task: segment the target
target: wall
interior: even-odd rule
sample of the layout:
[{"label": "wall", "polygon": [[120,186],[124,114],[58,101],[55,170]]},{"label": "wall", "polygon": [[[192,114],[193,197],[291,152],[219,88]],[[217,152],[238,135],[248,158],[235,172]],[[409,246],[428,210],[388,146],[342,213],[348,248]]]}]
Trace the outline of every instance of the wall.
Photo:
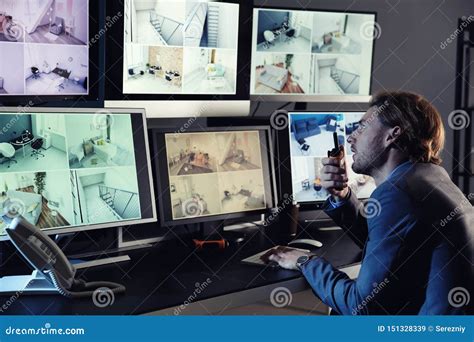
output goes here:
[{"label": "wall", "polygon": [[120,167],[108,169],[105,175],[104,182],[105,185],[112,188],[118,189],[135,193],[138,193],[137,177],[136,172],[134,167]]},{"label": "wall", "polygon": [[73,207],[71,196],[69,174],[68,170],[63,172],[47,172],[46,175],[45,185],[45,189],[48,195],[48,199],[59,202],[59,211],[64,218],[70,223],[74,224]]},{"label": "wall", "polygon": [[313,16],[310,13],[299,11],[290,14],[290,27],[299,28],[300,30],[300,36],[308,40],[311,40],[311,35],[313,23],[312,20]]},{"label": "wall", "polygon": [[230,85],[234,86],[235,82],[235,78],[236,70],[235,68],[237,57],[236,53],[232,50],[222,50],[218,49],[216,53],[216,62],[223,65],[225,67],[226,73],[225,72],[225,77],[227,81]]},{"label": "wall", "polygon": [[[17,118],[16,115],[0,115],[0,127],[2,128],[0,131],[0,142],[8,142],[20,136],[24,130],[28,130],[32,133],[32,124],[30,115],[19,115]],[[10,130],[7,126],[11,126]],[[5,128],[5,130],[2,129]]]},{"label": "wall", "polygon": [[157,1],[155,0],[131,0],[134,6],[136,11],[147,10],[151,10],[155,8]]},{"label": "wall", "polygon": [[[313,44],[318,44],[323,41],[323,35],[326,33],[342,30],[344,15],[335,13],[326,13],[322,15],[317,14],[313,16]],[[335,24],[339,21],[340,25]]]},{"label": "wall", "polygon": [[169,0],[158,0],[154,10],[160,15],[174,20],[180,23],[185,23],[185,4],[183,1]]},{"label": "wall", "polygon": [[156,61],[156,55],[160,55],[160,64],[164,71],[171,70],[177,70],[182,76],[183,72],[183,49],[177,48],[152,47],[151,47],[149,49],[149,60],[155,63]]},{"label": "wall", "polygon": [[242,133],[237,135],[237,149],[242,149],[246,158],[248,158],[248,161],[253,164],[260,167],[261,166],[260,139],[258,134],[252,133]]},{"label": "wall", "polygon": [[218,46],[219,48],[232,49],[237,49],[237,29],[239,26],[239,18],[238,9],[237,5],[231,4],[219,4],[219,25]]},{"label": "wall", "polygon": [[[130,115],[116,115],[112,117],[112,121],[110,137],[113,144],[117,145],[130,152],[133,153],[134,148],[133,141],[133,134]],[[103,134],[106,136],[106,130]]]},{"label": "wall", "polygon": [[105,131],[103,130],[95,129],[94,125],[92,121],[92,116],[90,116],[90,120],[87,119],[78,115],[74,115],[67,118],[66,125],[66,134],[67,138],[68,148],[75,147],[83,143],[83,139],[89,139],[98,136],[105,137]]},{"label": "wall", "polygon": [[85,13],[84,5],[84,1],[80,0],[74,0],[72,8],[72,12],[74,15],[74,36],[83,42],[88,43],[88,17]]},{"label": "wall", "polygon": [[310,75],[309,71],[310,63],[311,58],[310,55],[305,55],[295,54],[292,61],[291,66],[293,73],[299,77],[298,83],[305,93],[309,92],[309,81]]},{"label": "wall", "polygon": [[[400,89],[418,92],[427,97],[440,110],[446,129],[446,144],[443,156],[443,166],[450,172],[452,166],[453,132],[448,125],[448,114],[454,110],[456,51],[456,42],[448,44],[444,50],[439,47],[457,29],[459,17],[474,15],[474,1],[470,0],[402,0],[398,1],[362,0],[358,1],[348,0],[319,0],[305,3],[306,10],[317,9],[348,11],[364,11],[377,12],[377,20],[381,28],[381,36],[375,43],[374,67],[372,93],[385,89]],[[309,105],[309,110],[365,110],[365,105],[359,104],[328,103],[324,104],[314,103]],[[294,0],[255,0],[255,6],[300,7]],[[256,114],[258,116],[270,116],[274,110],[283,105],[283,103],[263,102]],[[292,110],[292,105],[285,107]]]},{"label": "wall", "polygon": [[5,43],[0,45],[0,77],[4,77],[4,82],[3,86],[6,91],[11,94],[19,94],[24,93],[24,81],[22,77],[18,77],[18,70],[23,70],[23,61],[24,55],[23,48],[22,44],[10,43]]},{"label": "wall", "polygon": [[281,25],[285,20],[286,17],[289,17],[289,12],[285,11],[259,11],[258,20],[258,33],[257,44],[265,42],[264,36],[263,35],[264,31],[273,29],[281,26]]}]

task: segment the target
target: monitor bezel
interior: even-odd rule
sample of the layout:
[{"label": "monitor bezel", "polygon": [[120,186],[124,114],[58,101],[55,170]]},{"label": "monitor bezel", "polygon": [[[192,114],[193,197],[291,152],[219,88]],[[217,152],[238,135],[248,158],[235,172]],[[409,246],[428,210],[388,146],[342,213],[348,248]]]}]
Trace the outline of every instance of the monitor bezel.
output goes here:
[{"label": "monitor bezel", "polygon": [[271,127],[266,125],[248,125],[224,126],[220,125],[214,126],[208,125],[203,128],[200,124],[200,128],[193,127],[186,129],[183,133],[223,132],[238,131],[259,131],[265,134],[265,141],[267,152],[262,154],[267,159],[262,161],[265,165],[262,169],[265,174],[267,166],[270,177],[268,181],[269,189],[265,188],[266,195],[272,196],[267,202],[267,207],[263,209],[246,211],[235,213],[228,213],[179,219],[174,220],[172,216],[171,205],[171,196],[169,191],[164,189],[169,189],[169,171],[167,165],[167,157],[165,144],[165,134],[176,134],[176,127],[167,127],[153,128],[151,131],[155,162],[154,165],[157,187],[159,215],[161,225],[171,227],[197,223],[221,221],[232,220],[258,215],[270,213],[278,204],[278,193],[276,183],[276,178],[273,147],[271,133]]},{"label": "monitor bezel", "polygon": [[[65,234],[86,231],[113,228],[119,228],[125,226],[129,226],[157,222],[156,198],[155,197],[151,158],[149,143],[147,123],[145,112],[143,109],[133,109],[124,108],[118,109],[114,108],[110,109],[66,108],[33,108],[26,111],[22,110],[20,111],[15,107],[0,107],[0,116],[4,113],[18,113],[27,115],[42,114],[53,114],[57,113],[66,115],[83,114],[92,114],[96,113],[140,115],[142,119],[144,135],[143,135],[145,148],[146,160],[148,161],[147,170],[149,178],[148,182],[150,190],[150,196],[152,217],[148,218],[106,223],[90,224],[58,228],[42,229],[48,235]],[[0,241],[8,241],[8,236],[4,235],[0,235]]]},{"label": "monitor bezel", "polygon": [[[341,10],[304,8],[292,6],[277,7],[265,5],[253,6],[252,18],[251,37],[251,44],[250,51],[251,55],[250,66],[250,81],[249,85],[250,101],[257,101],[289,102],[308,103],[366,103],[370,101],[371,95],[329,95],[307,94],[280,94],[276,95],[266,94],[252,94],[253,84],[251,84],[253,70],[252,65],[254,53],[255,53],[253,45],[254,37],[253,26],[255,18],[254,14],[256,10],[281,10],[315,12],[329,12],[351,14],[361,14],[374,15],[374,25],[377,25],[377,19],[378,13],[375,11]],[[372,48],[370,75],[369,94],[371,94],[373,89],[373,78],[376,42],[377,39],[373,39]]]},{"label": "monitor bezel", "polygon": [[[295,114],[321,114],[325,115],[330,114],[365,114],[367,111],[359,110],[326,111],[297,110],[299,111],[287,111],[288,119],[288,127],[281,131],[285,134],[288,146],[289,165],[290,169],[289,174],[291,175],[289,188],[293,197],[295,194],[293,188],[292,167],[291,144],[290,140],[291,132],[291,122],[290,115]],[[294,201],[295,204],[299,205],[300,209],[304,211],[308,210],[319,210],[324,208],[324,203],[326,203],[326,200],[319,200],[315,201],[308,201],[302,202]],[[369,198],[357,198],[362,201],[365,201]],[[346,153],[346,158],[348,158]]]},{"label": "monitor bezel", "polygon": [[16,95],[0,96],[0,108],[5,107],[19,106],[34,107],[32,106],[64,107],[69,105],[76,106],[79,104],[87,105],[93,103],[99,103],[103,100],[104,76],[104,60],[103,52],[105,44],[105,39],[101,33],[105,26],[104,16],[105,12],[105,0],[89,0],[89,35],[87,43],[89,54],[88,61],[89,59],[88,81],[89,91],[87,95],[25,95],[27,94]]},{"label": "monitor bezel", "polygon": [[[250,90],[249,86],[250,78],[250,63],[241,62],[250,60],[250,47],[247,43],[246,38],[251,34],[252,16],[252,11],[253,7],[248,0],[222,0],[226,3],[239,4],[239,26],[237,56],[236,75],[236,94],[138,94],[123,94],[123,76],[124,68],[123,64],[124,44],[124,22],[123,18],[110,27],[106,35],[106,69],[108,74],[106,80],[105,101],[173,101],[250,101]],[[117,13],[124,15],[124,0],[115,0],[107,2],[106,9],[106,16],[112,16]]]}]

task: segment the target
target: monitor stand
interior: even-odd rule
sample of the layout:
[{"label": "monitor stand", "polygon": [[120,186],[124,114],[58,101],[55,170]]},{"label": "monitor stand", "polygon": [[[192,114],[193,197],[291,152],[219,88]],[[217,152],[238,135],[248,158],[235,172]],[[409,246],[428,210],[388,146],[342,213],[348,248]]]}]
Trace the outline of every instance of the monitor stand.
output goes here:
[{"label": "monitor stand", "polygon": [[306,111],[308,107],[308,103],[304,102],[296,102],[295,105],[294,110],[297,111]]},{"label": "monitor stand", "polygon": [[244,222],[226,225],[225,221],[217,221],[201,223],[199,225],[199,238],[205,240],[215,240],[208,238],[214,236],[227,241],[231,244],[239,244],[245,242],[248,235],[249,235],[246,230],[251,228],[262,227],[264,222],[265,217],[263,214],[260,221],[250,222]]}]

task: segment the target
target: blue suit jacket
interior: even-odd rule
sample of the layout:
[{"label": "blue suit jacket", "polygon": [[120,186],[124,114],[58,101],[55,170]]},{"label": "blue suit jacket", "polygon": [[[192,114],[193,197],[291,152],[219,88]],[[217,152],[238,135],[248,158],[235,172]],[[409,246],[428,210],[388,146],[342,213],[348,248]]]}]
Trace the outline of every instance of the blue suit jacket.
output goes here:
[{"label": "blue suit jacket", "polygon": [[472,262],[474,219],[473,207],[462,193],[452,182],[444,169],[433,164],[406,162],[394,170],[387,180],[378,186],[365,206],[352,194],[342,206],[336,207],[326,202],[325,211],[336,223],[342,227],[363,250],[363,258],[360,273],[357,280],[352,280],[344,273],[337,270],[322,258],[313,258],[303,266],[303,274],[322,301],[340,314],[388,314],[392,315],[403,314],[464,314],[467,309],[466,302],[469,295],[474,296],[472,289]]}]

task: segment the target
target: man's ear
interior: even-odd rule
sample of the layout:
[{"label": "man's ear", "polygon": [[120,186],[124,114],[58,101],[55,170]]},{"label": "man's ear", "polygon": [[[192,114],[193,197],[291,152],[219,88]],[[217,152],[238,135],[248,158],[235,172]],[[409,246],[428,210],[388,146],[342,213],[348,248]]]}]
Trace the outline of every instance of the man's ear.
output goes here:
[{"label": "man's ear", "polygon": [[397,142],[397,141],[400,137],[402,133],[402,131],[401,127],[397,126],[394,127],[389,129],[388,132],[386,139],[386,143],[388,147],[389,146]]}]

